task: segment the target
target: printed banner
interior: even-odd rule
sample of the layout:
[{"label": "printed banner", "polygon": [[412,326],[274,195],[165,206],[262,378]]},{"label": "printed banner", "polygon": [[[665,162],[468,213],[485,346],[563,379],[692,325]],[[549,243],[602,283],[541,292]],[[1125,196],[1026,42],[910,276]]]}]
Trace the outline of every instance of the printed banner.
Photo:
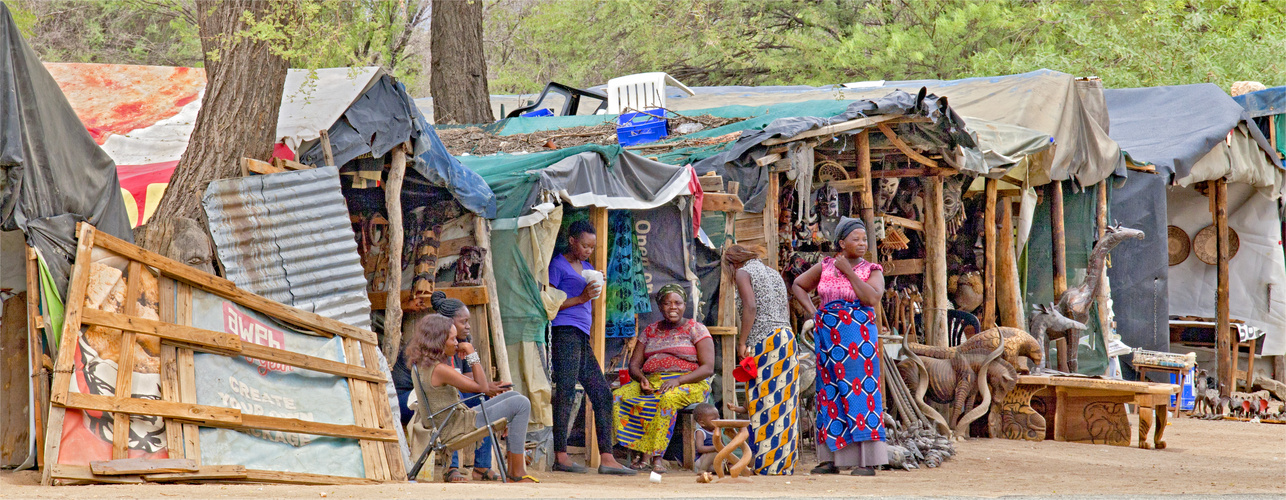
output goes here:
[{"label": "printed banner", "polygon": [[[344,425],[355,425],[348,382],[345,378],[251,358],[195,353],[194,360],[197,376],[197,403],[238,409],[244,413]],[[360,446],[356,440],[276,431],[241,431],[212,428],[200,428],[202,464],[241,464],[248,468],[357,477],[365,477]],[[336,361],[345,362],[340,337],[327,338],[297,332],[262,315],[200,290],[193,290],[193,326],[239,335],[243,343],[252,343]]]}]

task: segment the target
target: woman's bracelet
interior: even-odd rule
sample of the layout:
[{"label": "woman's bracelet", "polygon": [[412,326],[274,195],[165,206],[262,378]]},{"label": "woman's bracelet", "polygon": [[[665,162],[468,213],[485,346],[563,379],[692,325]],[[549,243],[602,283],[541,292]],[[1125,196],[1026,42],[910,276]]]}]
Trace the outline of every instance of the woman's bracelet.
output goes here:
[{"label": "woman's bracelet", "polygon": [[480,358],[479,353],[475,352],[467,355],[464,359],[466,365],[480,364]]}]

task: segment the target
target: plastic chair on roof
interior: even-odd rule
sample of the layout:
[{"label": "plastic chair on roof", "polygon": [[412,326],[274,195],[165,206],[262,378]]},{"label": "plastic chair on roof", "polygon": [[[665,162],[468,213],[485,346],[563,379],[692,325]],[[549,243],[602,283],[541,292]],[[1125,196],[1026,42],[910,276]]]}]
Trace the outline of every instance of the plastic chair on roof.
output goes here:
[{"label": "plastic chair on roof", "polygon": [[695,95],[691,89],[664,72],[653,72],[629,75],[611,79],[607,85],[608,102],[607,113],[612,114],[619,114],[627,108],[631,108],[638,111],[665,107],[665,93],[667,85],[674,86],[689,95]]}]

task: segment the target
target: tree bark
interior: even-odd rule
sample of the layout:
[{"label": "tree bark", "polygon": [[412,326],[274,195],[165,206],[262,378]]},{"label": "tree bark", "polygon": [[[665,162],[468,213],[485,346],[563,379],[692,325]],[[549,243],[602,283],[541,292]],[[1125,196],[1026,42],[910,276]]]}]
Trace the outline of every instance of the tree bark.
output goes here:
[{"label": "tree bark", "polygon": [[434,104],[434,122],[441,124],[469,124],[488,123],[494,121],[489,98],[486,62],[483,46],[483,8],[481,0],[433,0],[431,16],[431,62],[430,89]]},{"label": "tree bark", "polygon": [[235,36],[247,28],[241,17],[247,10],[259,18],[272,9],[283,8],[282,4],[249,0],[197,0],[196,7],[207,81],[193,133],[154,215],[139,236],[141,247],[164,253],[176,230],[175,221],[181,217],[193,218],[209,230],[200,199],[210,181],[240,176],[239,162],[242,157],[269,160],[272,153],[287,67],[287,61],[271,53],[269,42]]}]

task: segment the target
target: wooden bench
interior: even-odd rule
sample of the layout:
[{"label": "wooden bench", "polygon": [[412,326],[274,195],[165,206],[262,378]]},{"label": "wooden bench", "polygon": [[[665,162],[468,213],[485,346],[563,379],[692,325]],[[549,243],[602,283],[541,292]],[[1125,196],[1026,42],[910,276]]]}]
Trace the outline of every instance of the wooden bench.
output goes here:
[{"label": "wooden bench", "polygon": [[[1000,420],[1001,436],[1011,439],[1066,441],[1126,446],[1130,444],[1132,430],[1124,404],[1137,404],[1139,416],[1139,447],[1162,449],[1166,447],[1163,438],[1171,395],[1179,393],[1179,385],[1063,376],[1019,376],[1018,385],[999,404],[993,404],[992,411]],[[1153,430],[1152,444],[1148,442],[1148,433]]]}]

